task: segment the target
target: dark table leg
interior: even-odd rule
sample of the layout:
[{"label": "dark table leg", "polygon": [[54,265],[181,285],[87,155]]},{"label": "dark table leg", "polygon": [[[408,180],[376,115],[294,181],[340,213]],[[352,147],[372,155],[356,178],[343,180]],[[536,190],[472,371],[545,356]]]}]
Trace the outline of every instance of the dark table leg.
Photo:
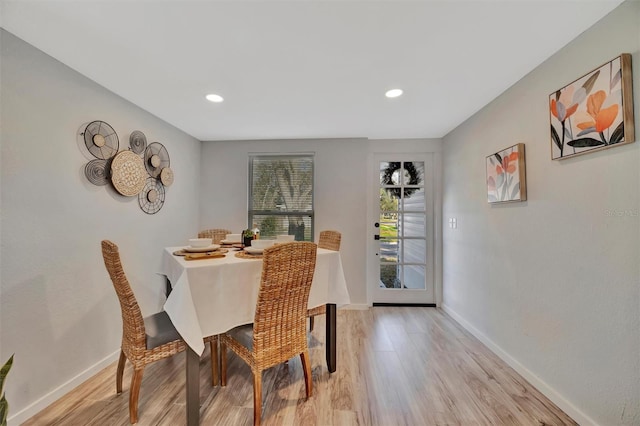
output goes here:
[{"label": "dark table leg", "polygon": [[199,366],[200,356],[191,348],[187,346],[186,353],[186,408],[187,426],[196,426],[200,424],[199,413],[200,406],[199,395]]},{"label": "dark table leg", "polygon": [[336,318],[337,309],[336,304],[326,304],[326,339],[325,343],[326,349],[326,358],[328,370],[331,374],[336,371],[336,343],[337,339]]},{"label": "dark table leg", "polygon": [[[192,348],[187,346],[186,353],[186,410],[187,426],[198,426],[200,422],[199,415],[200,404],[199,397],[199,365],[200,357]],[[168,277],[166,277],[166,296],[168,297],[172,289],[171,283]]]}]

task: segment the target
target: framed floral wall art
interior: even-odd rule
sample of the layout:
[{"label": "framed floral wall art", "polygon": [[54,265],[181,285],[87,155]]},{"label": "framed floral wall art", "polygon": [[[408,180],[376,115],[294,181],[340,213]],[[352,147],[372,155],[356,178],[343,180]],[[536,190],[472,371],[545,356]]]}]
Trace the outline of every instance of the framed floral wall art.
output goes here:
[{"label": "framed floral wall art", "polygon": [[632,93],[631,54],[623,54],[551,94],[549,98],[551,137],[551,155],[553,160],[557,160],[633,142],[634,138],[633,100]]},{"label": "framed floral wall art", "polygon": [[491,155],[486,158],[486,168],[487,198],[489,203],[495,203],[521,201],[527,200],[525,163],[525,146],[522,142]]}]

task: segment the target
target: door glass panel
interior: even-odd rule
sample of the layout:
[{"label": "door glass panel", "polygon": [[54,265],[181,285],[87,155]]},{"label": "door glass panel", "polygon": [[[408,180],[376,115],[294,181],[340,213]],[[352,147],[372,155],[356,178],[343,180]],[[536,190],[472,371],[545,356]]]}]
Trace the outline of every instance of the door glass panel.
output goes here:
[{"label": "door glass panel", "polygon": [[380,212],[393,211],[397,211],[399,206],[400,193],[399,189],[380,189]]},{"label": "door glass panel", "polygon": [[426,222],[425,217],[423,213],[405,213],[403,216],[402,229],[404,237],[423,237],[426,233]]},{"label": "door glass panel", "polygon": [[398,238],[400,234],[399,235],[398,223],[396,218],[398,214],[394,214],[390,215],[386,214],[381,214],[379,222],[380,225],[379,234],[381,238]]},{"label": "door glass panel", "polygon": [[380,242],[379,253],[381,262],[397,262],[398,260],[399,248],[398,239],[382,238],[381,236]]},{"label": "door glass panel", "polygon": [[403,267],[404,271],[403,277],[404,275],[403,283],[405,288],[412,289],[425,289],[425,267],[421,265],[406,265]]},{"label": "door glass panel", "polygon": [[380,287],[391,289],[396,288],[401,288],[399,272],[400,267],[396,264],[386,264],[382,263],[380,266]]},{"label": "door glass panel", "polygon": [[403,255],[401,258],[402,263],[425,263],[426,255],[426,243],[424,239],[402,239],[403,250],[402,251]]},{"label": "door glass panel", "polygon": [[380,162],[380,185],[400,185],[402,172],[400,162]]},{"label": "door glass panel", "polygon": [[403,191],[404,198],[403,199],[402,210],[407,211],[425,211],[425,192],[423,187],[419,188],[404,188]]},{"label": "door glass panel", "polygon": [[403,184],[408,186],[413,185],[419,185],[423,184],[424,180],[424,162],[404,162],[403,171]]}]

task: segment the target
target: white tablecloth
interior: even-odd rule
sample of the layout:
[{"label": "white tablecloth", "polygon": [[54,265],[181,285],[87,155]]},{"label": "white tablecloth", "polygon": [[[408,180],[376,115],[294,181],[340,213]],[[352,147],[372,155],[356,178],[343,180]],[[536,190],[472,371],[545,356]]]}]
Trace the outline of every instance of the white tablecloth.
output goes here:
[{"label": "white tablecloth", "polygon": [[[235,251],[229,251],[225,258],[186,261],[183,257],[171,254],[184,247],[169,247],[164,249],[160,273],[168,278],[172,285],[172,290],[163,307],[184,340],[196,353],[201,354],[204,350],[203,337],[220,334],[236,326],[253,322],[263,262],[255,259],[243,259],[235,257]],[[339,306],[349,304],[350,300],[339,252],[318,248],[315,273],[310,293],[308,307],[311,308],[329,303],[334,303]]]}]

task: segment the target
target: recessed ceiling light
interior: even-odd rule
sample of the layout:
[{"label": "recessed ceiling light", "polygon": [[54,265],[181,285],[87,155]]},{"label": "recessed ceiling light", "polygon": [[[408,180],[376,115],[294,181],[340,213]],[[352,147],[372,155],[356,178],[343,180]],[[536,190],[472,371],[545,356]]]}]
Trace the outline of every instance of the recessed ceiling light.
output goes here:
[{"label": "recessed ceiling light", "polygon": [[219,103],[224,101],[223,97],[219,95],[215,94],[208,94],[207,96],[206,94],[206,99],[212,102]]},{"label": "recessed ceiling light", "polygon": [[403,94],[403,90],[399,89],[390,89],[392,90],[388,90],[385,94],[386,97],[391,98],[395,98],[400,96]]}]

